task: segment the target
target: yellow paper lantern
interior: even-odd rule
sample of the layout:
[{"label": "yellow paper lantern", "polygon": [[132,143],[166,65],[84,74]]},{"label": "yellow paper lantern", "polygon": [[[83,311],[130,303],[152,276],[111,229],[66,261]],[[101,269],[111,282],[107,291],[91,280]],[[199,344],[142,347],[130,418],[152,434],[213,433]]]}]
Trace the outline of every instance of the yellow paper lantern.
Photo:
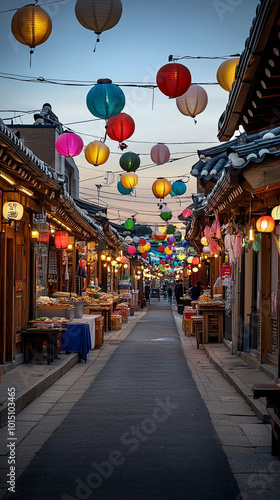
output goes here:
[{"label": "yellow paper lantern", "polygon": [[106,144],[100,141],[91,141],[87,146],[85,150],[85,157],[87,161],[95,166],[98,166],[105,163],[108,159],[110,154],[110,150]]},{"label": "yellow paper lantern", "polygon": [[201,240],[200,239],[202,245],[204,246],[208,245],[208,241],[206,237],[202,237]]},{"label": "yellow paper lantern", "polygon": [[173,253],[172,250],[170,250],[167,246],[164,250],[165,254],[167,255],[171,255]]},{"label": "yellow paper lantern", "polygon": [[236,68],[239,63],[239,58],[232,58],[234,59],[229,59],[223,62],[219,67],[217,73],[217,80],[220,86],[225,90],[229,92],[232,88],[232,85],[235,80],[235,74]]},{"label": "yellow paper lantern", "polygon": [[122,174],[120,179],[122,186],[128,189],[132,189],[133,188],[137,185],[138,181],[138,177],[137,174],[130,172],[128,173]]},{"label": "yellow paper lantern", "polygon": [[185,259],[185,254],[182,252],[181,251],[178,255],[178,259],[181,261]]},{"label": "yellow paper lantern", "polygon": [[51,34],[52,28],[52,22],[50,17],[46,11],[39,6],[30,4],[23,7],[16,11],[12,19],[11,25],[11,29],[14,36],[19,42],[30,47],[32,52],[35,47],[45,42]]},{"label": "yellow paper lantern", "polygon": [[279,205],[275,207],[274,207],[271,213],[271,217],[275,220],[280,220],[280,205]]},{"label": "yellow paper lantern", "polygon": [[152,188],[152,190],[155,197],[160,198],[165,198],[171,191],[172,186],[170,182],[167,179],[163,178],[159,178],[153,183]]},{"label": "yellow paper lantern", "polygon": [[150,243],[147,242],[144,246],[146,252],[148,252],[149,251],[151,247],[150,248]]},{"label": "yellow paper lantern", "polygon": [[192,263],[193,257],[189,256],[187,259],[187,261],[190,265]]},{"label": "yellow paper lantern", "polygon": [[140,253],[144,253],[145,251],[145,246],[142,245],[138,245],[137,249],[139,252]]}]

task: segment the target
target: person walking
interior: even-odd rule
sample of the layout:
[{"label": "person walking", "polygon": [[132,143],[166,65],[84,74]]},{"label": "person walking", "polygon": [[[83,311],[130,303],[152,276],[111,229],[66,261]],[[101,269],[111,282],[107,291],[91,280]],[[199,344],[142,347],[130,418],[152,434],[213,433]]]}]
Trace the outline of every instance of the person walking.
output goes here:
[{"label": "person walking", "polygon": [[169,286],[167,290],[168,298],[168,300],[169,304],[173,304],[172,303],[173,290],[172,286]]},{"label": "person walking", "polygon": [[192,300],[197,300],[199,297],[201,293],[201,282],[198,281],[197,284],[190,288],[191,296]]},{"label": "person walking", "polygon": [[145,298],[147,303],[150,304],[150,286],[148,282],[145,286],[144,292]]}]

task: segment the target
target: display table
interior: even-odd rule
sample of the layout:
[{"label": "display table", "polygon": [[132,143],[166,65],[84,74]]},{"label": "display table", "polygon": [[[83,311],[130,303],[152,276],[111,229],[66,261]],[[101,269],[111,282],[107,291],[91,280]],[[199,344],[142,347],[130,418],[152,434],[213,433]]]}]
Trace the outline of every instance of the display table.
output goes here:
[{"label": "display table", "polygon": [[[64,327],[60,326],[60,327],[49,328],[37,327],[31,327],[21,331],[23,337],[24,343],[24,357],[25,363],[32,360],[34,353],[42,353],[42,349],[38,348],[38,343],[42,344],[43,342],[47,342],[47,363],[49,364],[54,361],[54,359],[58,357],[58,350],[57,346],[58,340],[63,332],[66,331]],[[35,350],[32,346],[32,343],[36,345]]]},{"label": "display table", "polygon": [[210,337],[217,337],[220,344],[223,340],[223,335],[224,313],[224,304],[220,303],[199,303],[198,301],[197,307],[198,311],[202,312],[203,316],[203,344],[208,343]]},{"label": "display table", "polygon": [[179,304],[183,305],[185,307],[193,305],[191,303],[193,299],[190,297],[180,297],[179,300]]},{"label": "display table", "polygon": [[61,337],[61,349],[67,352],[78,352],[82,359],[87,360],[87,355],[91,348],[91,343],[90,328],[88,323],[74,323],[72,322],[67,324],[67,328],[63,333]]},{"label": "display table", "polygon": [[89,325],[91,341],[91,349],[93,350],[95,346],[95,318],[97,318],[101,315],[83,315],[83,317],[81,318],[74,318],[72,321],[72,323],[84,323]]},{"label": "display table", "polygon": [[67,319],[73,319],[75,310],[74,305],[62,305],[56,304],[58,305],[43,305],[37,306],[36,313],[36,317],[42,317],[44,316],[49,318],[58,317],[64,317]]},{"label": "display table", "polygon": [[94,306],[89,306],[89,313],[91,314],[89,315],[98,313],[103,315],[104,319],[104,326],[106,332],[108,330],[111,331],[111,318],[112,306],[110,305],[96,305]]}]

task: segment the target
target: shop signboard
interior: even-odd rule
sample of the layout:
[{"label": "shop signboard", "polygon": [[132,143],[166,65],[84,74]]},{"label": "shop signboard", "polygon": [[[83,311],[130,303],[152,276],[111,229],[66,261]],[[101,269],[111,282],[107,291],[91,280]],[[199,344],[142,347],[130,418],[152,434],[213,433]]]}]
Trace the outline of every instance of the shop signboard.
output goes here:
[{"label": "shop signboard", "polygon": [[231,279],[232,272],[232,268],[230,264],[223,264],[222,267],[221,271],[221,275],[222,281],[229,280]]},{"label": "shop signboard", "polygon": [[46,223],[47,219],[47,216],[46,211],[34,211],[33,214],[33,223],[36,224]]}]

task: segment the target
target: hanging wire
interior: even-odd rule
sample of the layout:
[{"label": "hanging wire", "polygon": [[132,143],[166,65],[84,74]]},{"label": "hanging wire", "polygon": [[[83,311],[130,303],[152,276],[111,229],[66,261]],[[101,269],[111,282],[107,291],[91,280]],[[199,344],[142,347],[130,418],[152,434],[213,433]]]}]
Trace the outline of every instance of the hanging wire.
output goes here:
[{"label": "hanging wire", "polygon": [[[53,1],[42,4],[42,6],[43,8],[46,4],[47,5],[63,2],[65,0],[53,0]],[[3,11],[0,11],[0,15],[1,14],[5,13],[19,10],[19,9],[23,7],[17,7],[19,8],[15,8]],[[35,2],[34,6],[35,5],[38,4],[38,0],[34,0]],[[40,6],[41,6],[41,5],[37,5]]]},{"label": "hanging wire", "polygon": [[204,59],[209,60],[226,59],[236,57],[240,57],[240,54],[238,53],[236,54],[232,54],[224,56],[192,56],[188,55],[184,56],[177,56],[169,55],[168,60],[169,62],[176,61],[184,59]]}]

